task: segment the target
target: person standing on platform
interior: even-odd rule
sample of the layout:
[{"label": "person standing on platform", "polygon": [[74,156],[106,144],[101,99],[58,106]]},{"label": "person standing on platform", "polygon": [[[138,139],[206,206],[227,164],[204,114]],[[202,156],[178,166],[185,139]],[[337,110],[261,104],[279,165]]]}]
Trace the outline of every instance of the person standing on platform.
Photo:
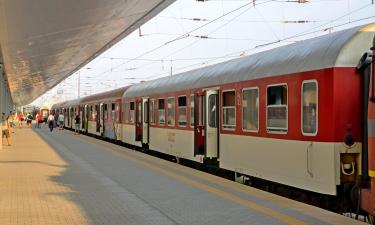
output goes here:
[{"label": "person standing on platform", "polygon": [[20,113],[18,115],[18,124],[21,129],[22,127],[22,123],[24,119],[23,120],[23,115],[24,114]]},{"label": "person standing on platform", "polygon": [[62,130],[64,129],[64,117],[63,113],[60,113],[58,118],[59,122],[59,129]]},{"label": "person standing on platform", "polygon": [[48,116],[47,120],[48,126],[51,132],[53,131],[54,125],[54,117],[52,113]]},{"label": "person standing on platform", "polygon": [[79,134],[80,121],[80,117],[78,113],[75,118],[75,134]]},{"label": "person standing on platform", "polygon": [[39,113],[37,113],[35,119],[36,121],[35,128],[40,128],[41,117]]},{"label": "person standing on platform", "polygon": [[11,147],[11,139],[9,131],[9,123],[5,116],[5,114],[3,111],[2,116],[2,121],[1,125],[2,129],[2,143],[4,146],[4,139],[6,139],[9,147],[10,145]]},{"label": "person standing on platform", "polygon": [[9,123],[9,133],[14,133],[13,129],[14,125],[14,123],[13,114],[11,110],[10,112],[7,119]]}]

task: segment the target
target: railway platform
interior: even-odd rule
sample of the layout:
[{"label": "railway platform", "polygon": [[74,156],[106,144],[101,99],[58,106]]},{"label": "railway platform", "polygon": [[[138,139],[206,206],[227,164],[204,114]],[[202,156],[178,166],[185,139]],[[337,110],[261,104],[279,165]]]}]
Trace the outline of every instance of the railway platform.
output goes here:
[{"label": "railway platform", "polygon": [[12,146],[4,146],[0,151],[0,224],[26,224],[30,225],[53,224],[96,224],[106,225],[129,224],[141,225],[146,224],[179,224],[194,225],[198,224],[213,225],[226,224],[277,225],[282,224],[305,225],[321,225],[336,224],[345,225],[366,224],[356,220],[265,192],[151,156],[113,144],[82,135],[75,135],[70,131],[55,130],[51,133],[47,128],[37,129],[24,128],[15,130]]}]

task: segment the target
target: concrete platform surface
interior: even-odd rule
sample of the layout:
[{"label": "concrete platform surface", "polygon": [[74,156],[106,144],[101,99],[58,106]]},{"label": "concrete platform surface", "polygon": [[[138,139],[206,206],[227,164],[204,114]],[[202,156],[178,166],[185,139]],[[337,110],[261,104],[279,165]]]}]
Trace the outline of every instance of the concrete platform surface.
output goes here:
[{"label": "concrete platform surface", "polygon": [[11,224],[39,225],[46,224],[95,224],[111,225],[130,224],[138,225],[149,224],[180,224],[193,225],[198,224],[213,225],[228,224],[277,225],[282,224],[305,225],[320,225],[337,224],[344,225],[365,224],[358,221],[314,207],[287,199],[198,171],[83,135],[75,135],[71,132],[54,130],[51,134],[47,128],[37,129],[24,128],[15,130],[12,146],[4,146],[0,151],[0,225]]}]

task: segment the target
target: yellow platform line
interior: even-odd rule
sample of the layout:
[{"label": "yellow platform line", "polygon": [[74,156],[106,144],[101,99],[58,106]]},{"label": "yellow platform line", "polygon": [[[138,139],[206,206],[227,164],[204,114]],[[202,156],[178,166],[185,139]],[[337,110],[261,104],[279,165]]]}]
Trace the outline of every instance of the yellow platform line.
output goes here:
[{"label": "yellow platform line", "polygon": [[250,209],[255,210],[265,215],[269,216],[282,222],[291,225],[309,225],[309,224],[301,220],[260,205],[252,201],[247,200],[219,189],[215,188],[192,179],[178,174],[164,169],[160,167],[144,161],[140,160],[121,152],[119,152],[106,146],[80,139],[84,141],[89,144],[93,144],[98,146],[103,147],[103,150],[110,152],[128,160],[134,162],[150,169],[161,174],[168,176],[181,181],[185,183],[206,191],[216,195],[222,198],[236,203]]}]

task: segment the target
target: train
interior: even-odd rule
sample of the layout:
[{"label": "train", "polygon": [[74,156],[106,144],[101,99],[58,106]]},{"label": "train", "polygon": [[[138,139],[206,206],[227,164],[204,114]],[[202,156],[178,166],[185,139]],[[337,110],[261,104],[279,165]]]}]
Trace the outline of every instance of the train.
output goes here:
[{"label": "train", "polygon": [[171,76],[136,84],[111,91],[53,105],[51,111],[65,114],[65,126],[72,128],[74,116],[78,114],[82,117],[81,132],[112,140],[147,151],[159,153],[192,163],[229,172],[235,179],[239,177],[247,184],[289,197],[310,203],[339,212],[354,212],[366,214],[372,219],[375,214],[375,82],[374,72],[375,22],[301,41],[250,55]]}]

